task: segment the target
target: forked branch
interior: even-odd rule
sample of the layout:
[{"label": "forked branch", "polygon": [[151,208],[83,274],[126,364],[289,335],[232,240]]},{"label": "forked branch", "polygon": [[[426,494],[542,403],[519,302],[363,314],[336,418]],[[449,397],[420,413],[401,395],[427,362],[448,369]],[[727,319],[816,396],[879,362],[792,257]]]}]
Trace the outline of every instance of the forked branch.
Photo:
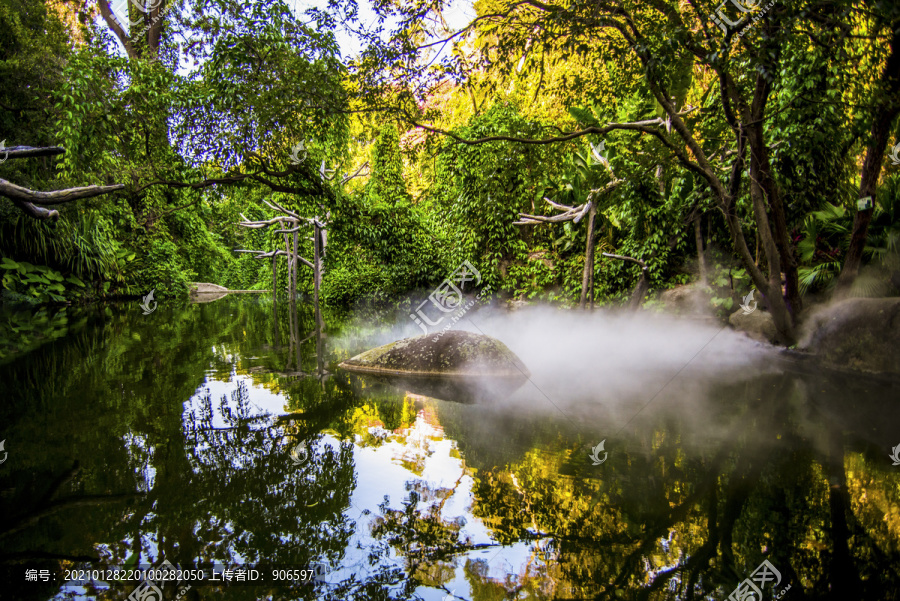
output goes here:
[{"label": "forked branch", "polygon": [[49,192],[34,191],[12,183],[0,178],[0,195],[10,199],[19,209],[35,219],[57,219],[60,213],[54,209],[46,209],[41,205],[50,205],[61,204],[75,200],[103,195],[123,189],[125,185],[119,184],[104,186],[91,186],[71,188]]}]

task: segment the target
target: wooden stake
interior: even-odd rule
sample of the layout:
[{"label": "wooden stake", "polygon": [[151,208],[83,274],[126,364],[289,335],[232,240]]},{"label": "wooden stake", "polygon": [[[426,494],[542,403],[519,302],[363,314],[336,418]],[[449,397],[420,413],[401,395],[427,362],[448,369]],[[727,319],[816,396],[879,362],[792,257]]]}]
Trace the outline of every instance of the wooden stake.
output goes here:
[{"label": "wooden stake", "polygon": [[298,252],[298,233],[295,231],[293,234],[293,264],[292,269],[293,287],[292,298],[296,298],[297,294],[298,282],[297,266]]},{"label": "wooden stake", "polygon": [[273,281],[273,307],[277,302],[277,254],[273,254],[272,259]]},{"label": "wooden stake", "polygon": [[585,309],[587,297],[590,296],[590,307],[593,308],[593,288],[594,266],[594,227],[596,210],[596,206],[592,203],[588,215],[588,222],[586,228],[586,244],[583,275],[582,287],[579,305],[581,309]]},{"label": "wooden stake", "polygon": [[288,239],[288,235],[285,233],[283,236],[286,248],[286,252],[288,257],[287,276],[287,293],[290,299],[290,294],[292,289],[292,285],[291,276],[292,270],[293,256],[291,252],[290,244]]},{"label": "wooden stake", "polygon": [[314,223],[314,258],[313,262],[314,268],[314,300],[315,310],[316,328],[319,328],[321,324],[321,315],[319,303],[319,295],[321,276],[321,240],[320,229],[318,225]]}]

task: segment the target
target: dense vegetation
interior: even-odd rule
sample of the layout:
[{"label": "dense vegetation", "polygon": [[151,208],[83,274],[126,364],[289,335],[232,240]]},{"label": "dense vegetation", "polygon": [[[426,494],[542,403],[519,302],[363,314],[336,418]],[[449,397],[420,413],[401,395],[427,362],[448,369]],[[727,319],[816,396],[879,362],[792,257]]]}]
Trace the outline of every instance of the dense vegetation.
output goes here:
[{"label": "dense vegetation", "polygon": [[[709,19],[715,3],[478,1],[475,18],[460,32],[447,29],[443,1],[375,3],[375,23],[351,0],[301,14],[283,0],[159,0],[144,14],[136,3],[68,0],[0,0],[0,139],[10,146],[63,147],[65,154],[0,163],[2,181],[38,191],[124,183],[122,190],[55,206],[59,217],[41,219],[6,199],[0,201],[0,264],[5,302],[79,302],[144,294],[183,295],[192,280],[251,290],[271,287],[271,264],[232,250],[283,248],[281,236],[238,227],[239,220],[272,218],[266,199],[328,223],[324,300],[336,308],[369,299],[392,300],[440,281],[464,259],[473,262],[493,289],[508,298],[537,298],[572,305],[587,297],[600,304],[628,299],[642,274],[633,263],[599,258],[603,251],[644,261],[651,292],[699,279],[723,313],[752,288],[759,290],[785,342],[791,340],[804,308],[816,296],[897,294],[900,232],[900,170],[893,145],[900,140],[900,5],[880,0],[784,0],[744,17],[730,5],[723,9],[737,25],[724,32]],[[568,209],[579,209],[580,218],[521,226],[521,214],[547,219]],[[350,30],[361,51],[342,55],[337,34]],[[301,289],[312,289],[312,271],[302,270]],[[300,254],[311,257],[312,243],[304,240]],[[282,263],[279,289],[288,282]]]}]

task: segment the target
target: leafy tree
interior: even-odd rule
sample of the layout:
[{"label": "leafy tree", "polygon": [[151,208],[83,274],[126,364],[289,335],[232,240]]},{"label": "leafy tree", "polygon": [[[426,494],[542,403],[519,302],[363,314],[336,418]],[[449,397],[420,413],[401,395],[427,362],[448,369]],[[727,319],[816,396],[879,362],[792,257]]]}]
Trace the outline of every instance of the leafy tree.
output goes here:
[{"label": "leafy tree", "polygon": [[383,126],[373,148],[371,160],[372,168],[366,191],[369,202],[376,206],[382,206],[396,208],[410,204],[411,200],[406,188],[403,176],[403,164],[400,152],[399,137],[396,125],[391,123]]},{"label": "leafy tree", "polygon": [[[887,85],[892,81],[893,61],[872,47],[896,16],[884,3],[873,3],[871,12],[849,3],[805,2],[800,5],[777,4],[725,31],[724,40],[703,6],[667,2],[610,4],[522,3],[502,1],[479,3],[479,17],[463,30],[431,42],[423,28],[403,19],[413,14],[440,13],[442,4],[384,6],[381,14],[400,16],[400,24],[387,44],[374,43],[361,64],[364,83],[377,90],[384,80],[376,74],[389,70],[412,82],[395,108],[413,123],[446,134],[457,143],[484,144],[502,141],[530,144],[561,143],[581,136],[628,132],[653,139],[652,158],[658,166],[674,163],[697,178],[723,216],[732,248],[767,302],[783,340],[791,341],[802,307],[797,269],[798,261],[791,232],[799,217],[786,202],[773,152],[783,132],[778,128],[796,113],[809,115],[820,102],[806,91],[825,84],[829,98],[835,98],[840,85],[848,85],[851,103],[871,80],[847,68],[849,56],[883,66]],[[558,134],[531,137],[494,132],[467,138],[426,124],[412,103],[449,74],[461,81],[483,81],[481,73],[489,73],[509,82],[523,64],[541,65],[538,88],[547,65],[590,61],[596,56],[618,63],[609,80],[620,100],[638,94],[644,98],[622,122],[600,116],[595,123],[583,122]],[[817,62],[831,78],[806,80],[793,77],[786,65]],[[834,158],[815,162],[824,169],[829,161],[846,175],[852,144],[845,144]],[[829,106],[818,126],[837,132],[845,124]],[[439,67],[427,52],[440,43],[455,43],[456,52],[442,55]],[[898,104],[888,88],[881,103],[888,108]],[[756,260],[747,234],[759,235]],[[746,229],[742,215],[751,212],[754,226]],[[661,122],[648,119],[650,111],[666,116]],[[891,124],[891,111],[879,123]],[[810,53],[809,39],[818,42]],[[875,143],[883,151],[885,138]]]}]

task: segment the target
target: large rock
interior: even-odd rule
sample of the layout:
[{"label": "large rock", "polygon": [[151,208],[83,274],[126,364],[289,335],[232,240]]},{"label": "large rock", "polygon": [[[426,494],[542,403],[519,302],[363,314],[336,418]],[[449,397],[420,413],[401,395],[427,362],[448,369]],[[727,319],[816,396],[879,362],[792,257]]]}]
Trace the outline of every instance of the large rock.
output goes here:
[{"label": "large rock", "polygon": [[481,334],[452,330],[441,334],[421,335],[397,341],[365,352],[343,362],[339,366],[345,370],[379,377],[383,380],[420,394],[453,400],[471,401],[501,395],[507,395],[522,385],[531,374],[519,358],[500,341]]},{"label": "large rock", "polygon": [[442,334],[427,334],[404,339],[367,351],[343,362],[340,366],[350,371],[396,375],[408,375],[450,377],[481,376],[487,375],[504,377],[513,375],[529,377],[530,373],[518,357],[499,340],[480,334],[451,330]]},{"label": "large rock", "polygon": [[760,342],[764,342],[773,343],[777,341],[777,330],[775,326],[774,321],[770,313],[758,309],[746,314],[742,309],[738,309],[729,318],[729,322],[736,330],[744,332],[751,338]]},{"label": "large rock", "polygon": [[659,296],[659,300],[663,305],[663,309],[667,312],[686,315],[710,313],[710,302],[711,294],[692,284],[682,285],[662,291]]},{"label": "large rock", "polygon": [[225,297],[229,292],[227,288],[217,285],[209,283],[192,283],[190,287],[190,291],[189,295],[192,302],[201,303],[211,302]]},{"label": "large rock", "polygon": [[887,373],[900,375],[900,298],[871,299],[865,298],[851,298],[827,306],[812,314],[804,325],[798,348],[815,354],[823,361],[834,366],[872,373]]}]

